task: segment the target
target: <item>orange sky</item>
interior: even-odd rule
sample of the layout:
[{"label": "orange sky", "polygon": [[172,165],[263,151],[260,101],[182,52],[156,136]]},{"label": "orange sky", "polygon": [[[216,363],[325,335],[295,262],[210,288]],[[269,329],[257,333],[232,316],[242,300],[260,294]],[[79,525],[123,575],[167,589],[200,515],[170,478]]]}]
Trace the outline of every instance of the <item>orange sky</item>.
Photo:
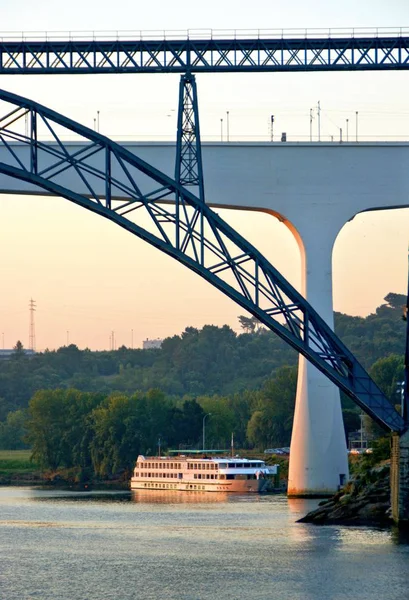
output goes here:
[{"label": "orange sky", "polygon": [[[228,324],[238,330],[237,316],[243,311],[204,281],[173,260],[114,225],[61,199],[0,196],[0,328],[5,347],[12,347],[18,338],[28,346],[29,315],[28,306],[30,298],[37,300],[36,337],[37,349],[56,348],[70,340],[81,347],[108,348],[111,330],[115,331],[116,345],[131,345],[131,329],[135,347],[141,346],[143,339],[178,334],[188,325],[200,327],[207,323]],[[338,138],[341,127],[345,140],[347,119],[352,140],[355,134],[355,115],[358,110],[360,139],[409,139],[408,72],[253,74],[198,75],[202,139],[220,139],[220,120],[229,110],[231,139],[270,139],[270,115],[274,113],[277,134],[285,130],[289,138],[309,139],[309,110],[320,102],[322,139]],[[342,5],[316,0],[313,4],[298,0],[259,0],[256,8],[241,0],[210,1],[203,3],[158,0],[151,5],[122,0],[120,10],[114,10],[110,0],[71,0],[70,10],[56,11],[52,0],[3,0],[2,31],[66,31],[151,30],[293,28],[409,27],[409,5],[407,1],[345,0]],[[42,103],[92,128],[99,110],[102,134],[127,139],[175,139],[178,75],[54,76],[12,76],[2,76],[2,88]],[[343,228],[336,245],[334,257],[334,294],[336,311],[365,315],[374,310],[389,291],[406,293],[409,210],[361,214]],[[221,211],[222,216],[255,244],[296,287],[300,279],[298,248],[287,229],[274,218],[264,213]],[[312,130],[317,133],[316,109]]]},{"label": "orange sky", "polygon": [[[68,330],[69,341],[82,348],[109,349],[111,331],[115,330],[116,346],[131,345],[132,333],[135,347],[140,347],[143,339],[161,337],[179,333],[188,325],[200,327],[207,323],[222,325],[226,323],[239,330],[237,317],[243,310],[206,282],[172,259],[113,224],[64,200],[56,198],[13,196],[0,196],[0,275],[3,293],[0,298],[0,333],[4,333],[4,345],[9,348],[19,339],[28,347],[29,310],[28,305],[31,296],[38,303],[35,317],[37,349],[55,348],[66,343]],[[345,226],[337,240],[334,256],[334,293],[335,309],[351,314],[365,315],[374,310],[389,291],[406,293],[407,279],[407,251],[409,211],[403,209],[361,214]],[[300,279],[298,248],[290,232],[274,218],[264,213],[224,210],[219,213],[259,248],[280,271],[297,287]]]}]

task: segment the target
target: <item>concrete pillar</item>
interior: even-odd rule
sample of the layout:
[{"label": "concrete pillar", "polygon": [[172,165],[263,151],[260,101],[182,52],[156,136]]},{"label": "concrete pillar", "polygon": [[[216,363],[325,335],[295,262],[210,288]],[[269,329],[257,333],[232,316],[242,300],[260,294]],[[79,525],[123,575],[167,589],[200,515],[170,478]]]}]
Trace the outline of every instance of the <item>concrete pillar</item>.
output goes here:
[{"label": "concrete pillar", "polygon": [[[288,496],[320,496],[331,495],[337,491],[340,485],[349,478],[347,450],[338,388],[304,358],[300,356],[295,410],[291,444],[288,487]],[[303,265],[302,293],[325,321],[333,328],[332,279],[332,249],[336,234],[331,235],[313,229],[313,235],[303,238],[304,247],[302,251]]]},{"label": "concrete pillar", "polygon": [[409,525],[409,430],[401,436],[396,433],[392,435],[391,462],[390,484],[391,486],[391,500],[392,518],[396,524],[407,526]]}]

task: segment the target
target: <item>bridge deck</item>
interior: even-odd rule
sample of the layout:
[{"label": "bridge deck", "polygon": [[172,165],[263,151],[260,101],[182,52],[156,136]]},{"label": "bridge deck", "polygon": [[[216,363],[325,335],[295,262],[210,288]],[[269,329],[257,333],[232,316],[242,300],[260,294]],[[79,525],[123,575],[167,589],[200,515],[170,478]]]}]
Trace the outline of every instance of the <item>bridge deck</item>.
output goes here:
[{"label": "bridge deck", "polygon": [[70,36],[65,39],[39,39],[35,36],[23,36],[19,39],[0,35],[0,74],[103,73],[134,73],[230,72],[344,71],[355,70],[396,70],[409,69],[409,36],[405,30],[404,34],[366,35],[323,36],[266,37],[262,36],[252,37],[232,36],[201,38],[157,38],[124,39],[120,36],[116,39],[84,39]]}]

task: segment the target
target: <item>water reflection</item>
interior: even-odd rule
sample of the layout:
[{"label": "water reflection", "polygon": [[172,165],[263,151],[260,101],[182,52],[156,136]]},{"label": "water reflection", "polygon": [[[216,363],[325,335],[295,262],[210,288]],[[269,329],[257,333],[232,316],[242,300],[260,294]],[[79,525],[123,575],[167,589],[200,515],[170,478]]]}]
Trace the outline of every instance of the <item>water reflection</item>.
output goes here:
[{"label": "water reflection", "polygon": [[231,494],[224,492],[213,492],[189,491],[167,490],[133,490],[131,497],[132,501],[138,503],[171,504],[179,504],[190,503],[194,504],[213,503],[220,503],[240,500],[239,496],[243,497],[248,495]]},{"label": "water reflection", "polygon": [[287,502],[289,511],[296,519],[302,518],[304,516],[309,512],[317,508],[320,501],[319,499],[299,498],[287,498]]},{"label": "water reflection", "polygon": [[406,598],[409,576],[409,548],[407,535],[402,532],[388,533],[369,528],[300,524],[296,521],[318,503],[314,500],[289,499],[285,496],[144,490],[134,492],[45,490],[29,488],[0,489],[1,514],[0,519],[0,599],[11,600],[99,600],[106,598],[121,600],[156,600],[160,598],[171,600],[342,600],[354,593],[361,600]]}]

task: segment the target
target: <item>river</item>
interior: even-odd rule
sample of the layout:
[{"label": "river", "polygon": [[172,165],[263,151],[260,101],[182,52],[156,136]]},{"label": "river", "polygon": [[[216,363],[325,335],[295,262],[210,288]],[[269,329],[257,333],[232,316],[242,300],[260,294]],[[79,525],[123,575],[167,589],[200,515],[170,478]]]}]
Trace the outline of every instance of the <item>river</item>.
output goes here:
[{"label": "river", "polygon": [[298,518],[317,505],[317,501],[290,500],[280,495],[227,495],[174,492],[143,492],[131,494],[126,492],[75,492],[23,487],[2,487],[0,493],[0,600],[242,600],[343,600],[354,597],[360,600],[405,600],[409,586],[409,541],[393,531],[359,527],[327,526],[323,527],[295,523]]}]

